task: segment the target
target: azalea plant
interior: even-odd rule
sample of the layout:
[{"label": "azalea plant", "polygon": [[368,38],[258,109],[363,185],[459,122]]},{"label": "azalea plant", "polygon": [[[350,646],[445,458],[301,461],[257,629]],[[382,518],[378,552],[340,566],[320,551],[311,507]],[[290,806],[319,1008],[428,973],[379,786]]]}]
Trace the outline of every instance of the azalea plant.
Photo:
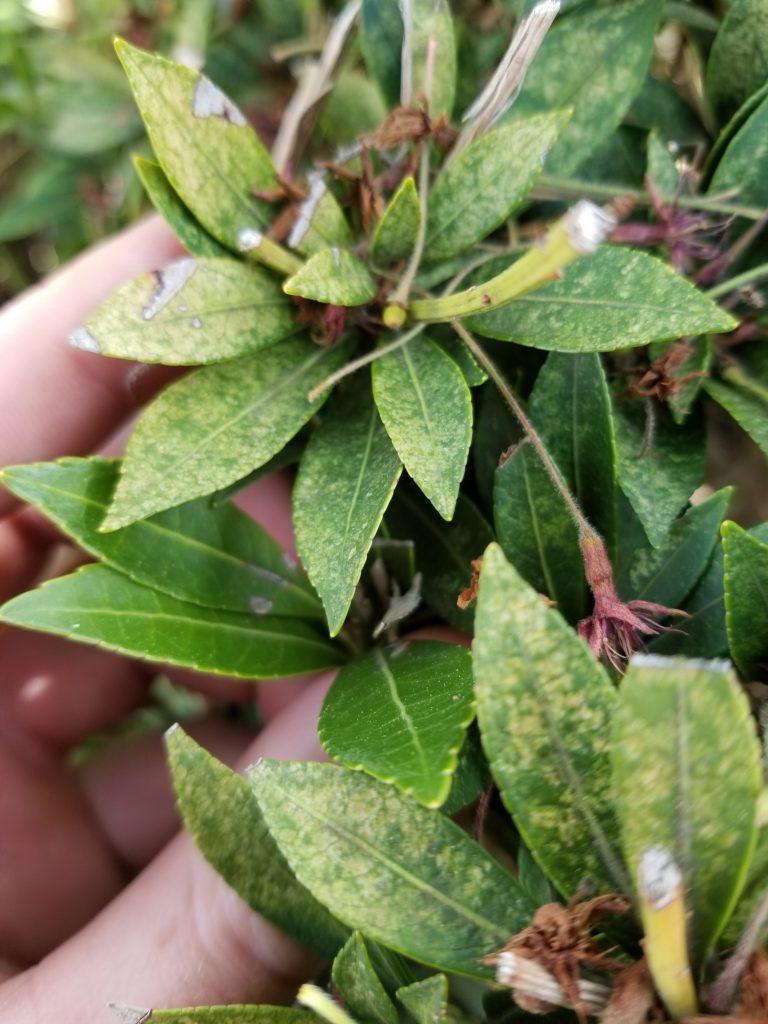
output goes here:
[{"label": "azalea plant", "polygon": [[[761,0],[732,0],[722,20],[698,5],[631,0],[612,3],[454,4],[438,0],[357,0],[314,20],[294,91],[268,150],[241,109],[206,75],[121,41],[116,46],[155,151],[136,165],[150,199],[176,232],[189,255],[127,284],[70,337],[92,354],[179,367],[179,374],[141,413],[122,459],[75,458],[3,469],[2,482],[70,535],[95,561],[4,604],[1,620],[153,661],[261,681],[338,667],[319,721],[328,764],[261,761],[242,779],[177,728],[168,733],[168,754],[182,816],[203,854],[252,908],[333,964],[287,1008],[241,1006],[170,1010],[115,1006],[121,1020],[393,1024],[515,1020],[550,1012],[617,1023],[699,1018],[764,1019],[768,1016],[768,823],[760,742],[768,645],[768,524],[727,520],[734,487],[713,488],[705,460],[725,444],[718,408],[768,453],[768,376],[763,295],[768,61],[757,43]],[[279,467],[294,473],[293,516],[300,566],[234,503],[244,484]],[[414,626],[452,625],[453,643],[410,639]],[[730,440],[731,479],[737,482],[741,447]]]}]

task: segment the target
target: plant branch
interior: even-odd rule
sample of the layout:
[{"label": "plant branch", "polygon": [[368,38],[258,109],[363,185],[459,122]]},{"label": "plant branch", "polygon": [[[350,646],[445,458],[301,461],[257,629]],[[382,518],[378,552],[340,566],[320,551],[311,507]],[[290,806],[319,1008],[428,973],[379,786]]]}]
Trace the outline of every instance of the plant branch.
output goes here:
[{"label": "plant branch", "polygon": [[[627,187],[607,185],[545,175],[542,175],[530,194],[533,198],[544,199],[557,199],[590,198],[594,200],[608,200],[627,196]],[[670,204],[676,201],[679,207],[699,210],[755,220],[760,220],[765,214],[764,208],[736,204],[725,201],[727,197],[734,193],[724,193],[718,196],[676,196],[669,194],[660,195],[661,200]],[[648,206],[652,206],[652,198],[647,191],[633,192],[633,196],[638,203]]]},{"label": "plant branch", "polygon": [[768,263],[763,263],[716,285],[708,290],[706,294],[711,298],[715,299],[721,296],[735,291],[747,285],[763,279],[768,278]]},{"label": "plant branch", "polygon": [[313,388],[307,395],[308,401],[313,402],[322,394],[348,376],[378,359],[398,350],[410,341],[415,336],[425,329],[426,325],[419,324],[390,343],[376,348],[362,356],[350,361]]},{"label": "plant branch", "polygon": [[510,408],[543,464],[547,473],[562,497],[569,512],[576,524],[581,538],[597,534],[580,508],[576,499],[564,481],[561,474],[532,423],[506,380],[493,361],[474,337],[457,319],[451,325],[494,383],[505,401]]},{"label": "plant branch", "polygon": [[734,951],[719,975],[707,991],[707,1007],[717,1014],[726,1014],[731,1010],[736,994],[738,984],[768,922],[768,890],[761,898]]}]

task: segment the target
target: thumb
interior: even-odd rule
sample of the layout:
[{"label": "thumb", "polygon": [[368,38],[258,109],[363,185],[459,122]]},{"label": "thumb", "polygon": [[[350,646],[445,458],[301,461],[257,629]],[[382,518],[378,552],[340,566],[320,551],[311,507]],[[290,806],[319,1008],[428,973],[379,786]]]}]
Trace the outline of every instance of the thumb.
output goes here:
[{"label": "thumb", "polygon": [[[249,1002],[281,1003],[292,1000],[299,983],[318,969],[312,957],[249,908],[206,863],[185,834],[177,836],[152,864],[87,926],[37,966],[0,986],[0,1024],[50,1024],[75,1024],[85,1019],[94,1024],[115,1024],[107,1003],[117,1000],[147,1008]],[[316,737],[317,716],[332,675],[327,673],[312,684],[264,730],[245,755],[243,767],[260,756],[315,760],[323,756]]]}]

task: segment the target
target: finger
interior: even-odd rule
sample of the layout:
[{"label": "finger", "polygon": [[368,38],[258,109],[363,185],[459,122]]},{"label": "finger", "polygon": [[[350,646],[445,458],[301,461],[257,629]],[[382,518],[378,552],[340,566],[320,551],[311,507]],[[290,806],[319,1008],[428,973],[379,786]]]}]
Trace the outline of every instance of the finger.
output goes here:
[{"label": "finger", "polygon": [[51,949],[93,916],[124,884],[124,872],[92,817],[73,778],[55,759],[31,748],[23,736],[7,737],[0,746],[0,835],[0,955],[22,964],[34,962],[43,950]]},{"label": "finger", "polygon": [[[66,335],[87,317],[91,310],[124,282],[142,271],[165,264],[180,253],[179,244],[163,222],[154,216],[88,251],[28,293],[6,307],[0,317],[0,466],[91,450],[135,408],[137,402],[129,387],[136,364],[112,360],[74,349],[66,343]],[[150,389],[168,376],[165,367],[150,372],[141,385]],[[0,515],[12,507],[14,500],[10,494],[0,491]]]},{"label": "finger", "polygon": [[146,669],[125,659],[121,659],[97,648],[77,645],[54,636],[36,635],[6,627],[0,633],[0,663],[3,667],[2,687],[0,691],[0,738],[6,739],[11,732],[20,732],[35,743],[57,750],[63,750],[81,741],[94,732],[108,727],[119,721],[144,700],[150,677]]},{"label": "finger", "polygon": [[[114,1024],[105,1004],[112,999],[150,1007],[247,1002],[285,1002],[293,996],[297,985],[315,966],[304,951],[249,909],[204,862],[187,836],[181,834],[166,847],[160,856],[94,921],[39,965],[0,988],[0,1023],[48,1024],[49,1020],[87,1020],[93,1024]],[[247,760],[262,755],[303,759],[321,756],[316,737],[316,720],[331,675],[319,679],[266,730],[248,751]],[[84,964],[88,972],[87,984],[83,984]]]},{"label": "finger", "polygon": [[[83,791],[93,814],[120,860],[134,870],[142,869],[173,836],[179,827],[179,819],[168,769],[162,735],[153,734],[114,744],[86,762],[80,772]],[[185,724],[186,731],[217,758],[230,766],[234,766],[255,738],[252,731],[222,720],[210,720]]]}]

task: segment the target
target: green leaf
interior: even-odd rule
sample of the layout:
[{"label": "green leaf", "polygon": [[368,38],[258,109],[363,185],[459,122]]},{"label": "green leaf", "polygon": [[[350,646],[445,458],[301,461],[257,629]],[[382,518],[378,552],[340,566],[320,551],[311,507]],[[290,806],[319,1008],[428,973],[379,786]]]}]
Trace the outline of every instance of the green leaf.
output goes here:
[{"label": "green leaf", "polygon": [[666,849],[680,869],[689,921],[690,950],[695,967],[700,965],[725,923],[742,888],[756,839],[756,806],[761,784],[760,753],[747,701],[725,663],[635,656],[623,681],[613,728],[614,784],[625,858],[635,881],[641,856],[650,846]]},{"label": "green leaf", "polygon": [[[724,153],[716,166],[708,191],[713,195],[736,190],[737,202],[762,206],[768,203],[768,186],[760,170],[768,157],[768,98],[763,98],[730,139]],[[765,4],[766,25],[768,29],[768,4]],[[765,58],[768,64],[768,50]]]},{"label": "green leaf", "polygon": [[366,66],[370,74],[379,84],[389,104],[393,106],[400,101],[401,69],[401,59],[403,24],[398,0],[362,0],[359,40]]},{"label": "green leaf", "polygon": [[398,999],[408,1012],[411,1018],[418,1024],[444,1024],[447,1016],[448,1004],[448,980],[444,974],[435,974],[400,989],[396,993]]},{"label": "green leaf", "polygon": [[421,220],[421,206],[413,177],[409,176],[404,179],[388,204],[376,226],[372,241],[371,252],[374,263],[385,266],[397,262],[410,254],[415,244]]},{"label": "green leaf", "polygon": [[648,158],[647,167],[647,172],[653,183],[662,195],[674,195],[678,186],[679,175],[674,158],[665,142],[655,130],[649,133],[647,147]]},{"label": "green leaf", "polygon": [[[412,57],[412,80],[414,95],[422,94],[427,98],[429,114],[435,120],[443,113],[450,122],[455,99],[457,67],[456,48],[453,20],[447,0],[413,0],[409,5],[412,9],[411,51]],[[431,64],[431,82],[426,80]]]},{"label": "green leaf", "polygon": [[341,920],[396,951],[441,970],[483,978],[491,974],[478,960],[503,945],[509,937],[528,924],[535,908],[521,892],[516,880],[443,814],[423,807],[397,790],[362,773],[327,764],[260,761],[248,774],[271,832],[300,881]]},{"label": "green leaf", "polygon": [[423,575],[422,592],[427,602],[447,621],[456,628],[471,633],[474,614],[473,606],[461,611],[456,604],[459,593],[469,585],[472,573],[471,562],[480,557],[493,536],[492,530],[475,505],[460,493],[452,523],[448,524],[438,517],[430,506],[416,492],[400,485],[387,513],[386,524],[392,535],[401,540],[413,540],[416,552],[416,567]]},{"label": "green leaf", "polygon": [[[758,836],[755,851],[750,863],[746,882],[731,916],[721,937],[721,945],[731,949],[738,943],[759,905],[765,898],[768,887],[768,829],[765,823],[760,820],[761,815],[758,809]],[[765,942],[766,929],[764,924],[760,938],[761,944]],[[761,794],[760,803],[765,803],[765,791]]]},{"label": "green leaf", "polygon": [[268,202],[255,198],[254,193],[275,188],[275,169],[266,150],[239,110],[203,74],[117,40],[116,49],[127,75],[157,158],[174,190],[207,231],[228,248],[239,252],[243,247],[243,233],[249,231],[263,232],[272,220],[274,209]]},{"label": "green leaf", "polygon": [[452,518],[472,439],[472,405],[470,392],[461,370],[430,338],[421,335],[395,352],[373,362],[373,390],[376,403],[388,433],[409,474],[445,520]]},{"label": "green leaf", "polygon": [[680,654],[692,657],[714,658],[727,654],[728,646],[725,620],[724,571],[722,547],[718,544],[700,580],[683,606],[688,617],[672,631],[652,639],[648,646],[650,652],[661,654]]},{"label": "green leaf", "polygon": [[568,119],[568,114],[559,111],[500,126],[474,142],[449,163],[439,176],[429,198],[425,258],[430,261],[447,259],[467,249],[499,227],[520,204],[540,174],[545,158]]},{"label": "green leaf", "polygon": [[57,578],[11,600],[0,608],[0,620],[20,627],[50,633],[131,656],[239,678],[268,679],[314,672],[340,663],[340,651],[312,627],[298,620],[221,611],[190,604],[140,585],[107,567],[88,565],[69,576]]},{"label": "green leaf", "polygon": [[680,426],[675,426],[665,409],[653,409],[656,420],[650,445],[646,443],[645,407],[641,402],[616,402],[614,419],[618,446],[620,485],[644,527],[649,541],[655,548],[663,543],[674,521],[702,480],[705,468],[705,453],[700,424],[690,419]]},{"label": "green leaf", "polygon": [[473,388],[482,385],[488,378],[486,373],[477,361],[464,342],[453,330],[443,332],[438,330],[434,339],[445,352],[459,367],[464,375],[469,387]]},{"label": "green leaf", "polygon": [[459,752],[457,765],[453,777],[450,791],[441,809],[444,814],[453,815],[477,799],[485,789],[489,776],[488,765],[482,750],[477,727],[471,726]]},{"label": "green leaf", "polygon": [[768,389],[764,396],[746,387],[714,380],[705,380],[703,387],[707,394],[726,410],[765,453],[768,456]]},{"label": "green leaf", "polygon": [[373,540],[401,473],[401,464],[381,421],[368,388],[350,388],[332,408],[312,437],[303,455],[293,494],[293,519],[299,556],[324,604],[331,635],[336,635],[343,624]]},{"label": "green leaf", "polygon": [[726,622],[730,653],[742,676],[749,681],[768,658],[768,544],[749,534],[735,523],[726,521],[722,529],[725,564],[725,588]]},{"label": "green leaf", "polygon": [[710,51],[706,79],[707,97],[714,106],[727,113],[732,111],[763,85],[768,74],[768,49],[764,43],[768,32],[768,3],[764,0],[731,0]]},{"label": "green leaf", "polygon": [[618,512],[617,451],[611,399],[604,370],[599,355],[589,353],[574,355],[551,353],[537,377],[530,401],[530,412],[536,427],[582,509],[604,538],[611,552],[616,546]]},{"label": "green leaf", "polygon": [[33,504],[87,551],[135,581],[183,600],[213,608],[242,612],[266,611],[281,616],[318,618],[322,613],[303,572],[288,559],[280,547],[254,520],[229,502],[213,506],[206,500],[196,500],[109,534],[99,530],[119,477],[119,461],[92,457],[86,459],[65,458],[55,462],[9,467],[0,473],[0,480],[15,496]]},{"label": "green leaf", "polygon": [[464,647],[423,641],[386,649],[379,648],[341,670],[328,692],[319,721],[319,738],[328,755],[348,767],[364,771],[386,783],[391,783],[428,807],[441,807],[449,794],[459,752],[475,712],[472,684],[471,656]]},{"label": "green leaf", "polygon": [[133,162],[141,181],[153,205],[174,231],[184,247],[194,257],[222,257],[228,255],[227,250],[216,241],[198,222],[176,193],[159,164],[139,156],[133,156]]},{"label": "green leaf", "polygon": [[583,642],[556,612],[549,608],[506,561],[499,547],[492,544],[485,554],[479,592],[473,662],[480,731],[495,780],[525,842],[544,871],[566,897],[572,896],[586,876],[602,891],[627,891],[610,793],[610,750],[608,728],[616,696],[610,679]]},{"label": "green leaf", "polygon": [[337,75],[330,93],[325,100],[318,122],[318,135],[324,144],[334,148],[354,144],[359,136],[375,131],[383,121],[389,111],[377,83],[360,71],[341,70]]},{"label": "green leaf", "polygon": [[325,395],[310,403],[306,394],[344,361],[346,354],[344,345],[324,350],[301,338],[288,340],[264,353],[257,353],[200,369],[178,380],[159,395],[142,413],[127,447],[115,499],[102,527],[109,531],[223,487],[245,476],[275,455],[323,404]]},{"label": "green leaf", "polygon": [[362,262],[348,250],[335,247],[316,252],[294,275],[283,283],[284,293],[327,304],[351,307],[365,304],[375,297],[377,290],[376,282]]},{"label": "green leaf", "polygon": [[179,808],[185,827],[208,862],[251,908],[302,944],[325,957],[334,955],[347,938],[347,929],[332,917],[296,879],[271,836],[250,786],[244,778],[221,763],[176,725],[166,736],[168,759]]},{"label": "green leaf", "polygon": [[494,522],[499,542],[505,554],[528,584],[555,601],[561,614],[572,623],[584,615],[586,592],[578,530],[559,493],[530,444],[524,440],[497,470],[494,491]]},{"label": "green leaf", "polygon": [[515,118],[554,109],[572,108],[573,119],[563,132],[548,161],[549,173],[566,176],[578,167],[619,124],[643,84],[652,52],[653,39],[661,11],[660,0],[630,0],[605,7],[576,13],[557,23],[544,40],[509,116]]},{"label": "green leaf", "polygon": [[[663,262],[642,252],[605,245],[595,253],[581,258],[565,268],[563,277],[496,310],[467,318],[466,324],[480,335],[543,349],[564,352],[600,352],[639,346],[654,340],[710,331],[729,331],[737,325],[735,320]],[[494,273],[484,267],[482,276],[485,281]]]},{"label": "green leaf", "polygon": [[332,968],[332,981],[343,1001],[345,1007],[354,1018],[367,1024],[398,1024],[399,1017],[394,1004],[387,994],[373,966],[364,938],[359,931],[355,931],[335,958]]},{"label": "green leaf", "polygon": [[142,1018],[148,1024],[317,1024],[317,1017],[311,1013],[281,1006],[276,1007],[265,1005],[254,1006],[242,1005],[226,1005],[224,1006],[197,1007],[161,1010],[151,1010],[148,1017]]},{"label": "green leaf", "polygon": [[[660,548],[649,547],[635,552],[624,576],[617,579],[617,586],[620,594],[626,599],[639,599],[672,607],[679,607],[701,577],[709,563],[719,536],[720,526],[733,494],[733,487],[725,487],[701,504],[693,507],[680,519],[673,524],[666,539]],[[680,630],[687,631],[688,622],[679,623]]]},{"label": "green leaf", "polygon": [[297,332],[295,311],[273,276],[262,269],[230,259],[188,257],[176,261],[162,269],[141,275],[119,289],[89,317],[84,327],[78,328],[69,338],[75,347],[114,357],[175,365],[190,365],[216,362],[265,348]]}]

